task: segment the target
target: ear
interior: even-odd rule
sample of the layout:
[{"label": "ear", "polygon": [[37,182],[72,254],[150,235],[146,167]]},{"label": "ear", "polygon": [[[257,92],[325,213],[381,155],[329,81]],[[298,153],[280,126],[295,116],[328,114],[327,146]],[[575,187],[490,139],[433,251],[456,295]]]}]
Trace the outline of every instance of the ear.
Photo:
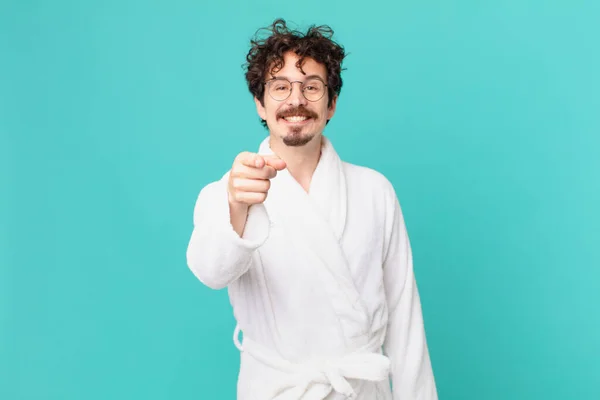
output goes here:
[{"label": "ear", "polygon": [[328,115],[327,119],[329,120],[334,116],[336,109],[337,101],[338,97],[336,94],[332,100],[330,105],[328,109]]},{"label": "ear", "polygon": [[256,97],[254,97],[254,99],[256,106],[257,112],[259,116],[261,119],[266,121],[266,109]]}]

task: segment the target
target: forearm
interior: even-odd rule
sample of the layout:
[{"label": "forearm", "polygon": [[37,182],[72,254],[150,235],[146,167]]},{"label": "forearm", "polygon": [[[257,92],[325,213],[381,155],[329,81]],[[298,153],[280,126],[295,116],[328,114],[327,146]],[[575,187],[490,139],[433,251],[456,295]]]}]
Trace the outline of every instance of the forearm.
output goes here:
[{"label": "forearm", "polygon": [[248,215],[249,207],[247,204],[235,203],[230,200],[229,202],[230,218],[230,222],[234,231],[238,234],[242,238]]},{"label": "forearm", "polygon": [[384,348],[391,361],[391,374],[394,400],[437,400],[437,390],[426,337],[420,300],[415,280],[411,278],[405,287],[400,301],[390,313],[386,340]]},{"label": "forearm", "polygon": [[429,353],[420,298],[413,267],[413,260],[411,247],[399,203],[395,200],[393,216],[393,221],[388,250],[384,264],[384,283],[389,312],[388,317],[388,327],[383,351],[389,356],[392,365],[391,369],[393,400],[437,400],[437,390]]},{"label": "forearm", "polygon": [[[220,289],[225,287],[245,273],[250,267],[253,249],[242,246],[226,234],[199,228],[195,228],[191,236],[188,247],[186,257],[189,268],[200,281],[207,286],[213,289]],[[232,234],[237,235],[234,231]]]},{"label": "forearm", "polygon": [[198,198],[194,211],[194,226],[188,246],[186,255],[188,266],[197,278],[207,286],[214,289],[220,289],[225,287],[245,273],[251,265],[253,252],[265,241],[269,233],[269,222],[266,210],[262,205],[245,209],[230,209],[225,182],[222,180],[209,185],[202,190]]}]

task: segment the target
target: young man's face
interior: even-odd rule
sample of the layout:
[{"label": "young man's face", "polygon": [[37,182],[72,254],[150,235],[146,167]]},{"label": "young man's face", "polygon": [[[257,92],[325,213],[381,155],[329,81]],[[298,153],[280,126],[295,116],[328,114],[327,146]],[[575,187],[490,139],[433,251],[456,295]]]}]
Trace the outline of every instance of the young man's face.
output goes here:
[{"label": "young man's face", "polygon": [[[258,115],[267,123],[271,136],[281,140],[288,146],[302,146],[321,134],[327,121],[333,117],[337,98],[333,99],[331,104],[328,108],[327,72],[324,65],[317,63],[313,58],[305,58],[302,67],[304,74],[296,66],[299,57],[292,52],[284,53],[284,63],[283,68],[265,79],[269,82],[265,85],[264,98],[264,106],[255,98]],[[301,83],[303,82],[305,90],[303,96]],[[299,81],[291,84],[291,94],[289,90],[289,83]],[[287,82],[280,79],[287,78]]]}]

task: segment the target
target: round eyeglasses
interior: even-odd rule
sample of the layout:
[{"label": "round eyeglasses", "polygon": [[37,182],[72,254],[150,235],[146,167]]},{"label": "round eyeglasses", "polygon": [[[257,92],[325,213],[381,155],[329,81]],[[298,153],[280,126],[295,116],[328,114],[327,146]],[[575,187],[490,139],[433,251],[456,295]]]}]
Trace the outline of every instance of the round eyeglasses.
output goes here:
[{"label": "round eyeglasses", "polygon": [[265,82],[269,94],[275,101],[284,101],[291,95],[294,83],[301,83],[301,92],[307,101],[315,102],[321,99],[325,94],[327,86],[320,78],[310,78],[304,82],[300,81],[295,81],[291,82],[285,78],[274,78]]}]

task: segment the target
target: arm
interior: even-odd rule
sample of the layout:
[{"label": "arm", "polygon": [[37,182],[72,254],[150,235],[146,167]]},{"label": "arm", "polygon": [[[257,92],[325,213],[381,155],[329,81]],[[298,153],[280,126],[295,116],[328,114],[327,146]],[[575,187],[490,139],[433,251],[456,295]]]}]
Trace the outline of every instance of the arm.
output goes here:
[{"label": "arm", "polygon": [[395,197],[393,208],[393,222],[390,239],[384,264],[384,282],[389,311],[388,327],[384,347],[384,351],[391,361],[391,375],[393,396],[393,400],[437,400],[437,391],[428,349],[419,294],[413,268],[411,247],[399,203]]},{"label": "arm", "polygon": [[[264,204],[256,204],[249,207],[247,214],[247,219],[243,221],[236,220],[236,216],[230,213],[227,188],[229,173],[220,180],[212,183],[202,189],[196,201],[193,218],[194,226],[188,246],[186,255],[188,267],[201,282],[210,288],[217,289],[224,288],[244,274],[249,269],[252,262],[252,254],[267,239],[269,232],[269,220]],[[242,236],[235,231],[243,231]],[[235,230],[232,224],[237,225]]]}]

